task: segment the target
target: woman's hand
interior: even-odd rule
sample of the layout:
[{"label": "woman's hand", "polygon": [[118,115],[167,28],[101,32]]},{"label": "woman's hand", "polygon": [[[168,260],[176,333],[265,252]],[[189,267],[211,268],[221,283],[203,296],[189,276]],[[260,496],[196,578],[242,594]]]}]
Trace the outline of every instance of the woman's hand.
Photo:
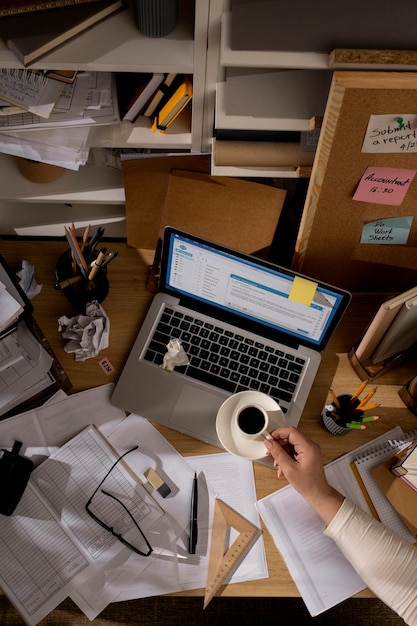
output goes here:
[{"label": "woman's hand", "polygon": [[284,476],[289,482],[305,499],[311,505],[327,524],[331,521],[343,502],[343,496],[330,486],[325,475],[320,447],[316,443],[302,435],[296,428],[290,427],[278,428],[271,433],[272,439],[265,440],[264,444],[268,452],[274,459],[274,465],[277,469],[278,477]]}]

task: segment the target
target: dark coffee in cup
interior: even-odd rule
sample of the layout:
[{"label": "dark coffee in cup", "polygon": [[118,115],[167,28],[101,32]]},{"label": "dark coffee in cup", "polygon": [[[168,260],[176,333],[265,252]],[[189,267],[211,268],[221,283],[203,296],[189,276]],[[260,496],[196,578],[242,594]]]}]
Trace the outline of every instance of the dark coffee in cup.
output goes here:
[{"label": "dark coffee in cup", "polygon": [[242,409],[239,414],[237,421],[238,425],[242,432],[249,435],[254,435],[260,432],[264,429],[265,425],[265,415],[260,409],[255,406],[249,406]]}]

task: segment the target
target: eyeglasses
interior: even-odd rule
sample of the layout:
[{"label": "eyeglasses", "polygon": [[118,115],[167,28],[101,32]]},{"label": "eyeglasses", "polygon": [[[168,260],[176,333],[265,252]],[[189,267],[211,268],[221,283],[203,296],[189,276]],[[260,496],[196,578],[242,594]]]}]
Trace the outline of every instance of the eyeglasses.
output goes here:
[{"label": "eyeglasses", "polygon": [[[105,476],[96,488],[91,496],[85,506],[87,512],[90,516],[95,521],[103,528],[109,532],[127,547],[139,555],[147,557],[151,554],[153,550],[147,539],[131,513],[124,503],[118,498],[101,487],[111,473],[117,465],[126,455],[135,450],[140,446],[135,446],[119,457],[113,464]],[[142,551],[123,538],[122,534],[115,531],[113,526],[110,526],[101,520],[90,508],[93,499],[99,490],[105,495],[116,501],[124,510],[126,512],[143,539],[148,549],[147,552]]]}]

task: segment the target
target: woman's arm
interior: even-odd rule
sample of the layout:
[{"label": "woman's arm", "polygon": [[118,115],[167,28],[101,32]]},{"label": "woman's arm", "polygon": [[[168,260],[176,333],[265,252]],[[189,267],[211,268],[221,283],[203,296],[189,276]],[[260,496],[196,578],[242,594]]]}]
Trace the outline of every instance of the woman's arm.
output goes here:
[{"label": "woman's arm", "polygon": [[417,626],[417,549],[401,537],[384,526],[368,514],[362,511],[355,505],[346,499],[341,507],[325,530],[325,534],[333,539],[343,554],[352,565],[370,589],[382,600],[396,612],[411,626]]},{"label": "woman's arm", "polygon": [[417,549],[395,533],[385,527],[368,514],[362,511],[328,484],[325,474],[321,452],[318,445],[305,437],[294,428],[281,428],[272,432],[273,440],[265,440],[266,451],[273,456],[278,476],[284,476],[322,518],[326,525],[325,534],[332,538],[342,552],[372,591],[383,601],[401,616],[411,626],[417,626]]}]

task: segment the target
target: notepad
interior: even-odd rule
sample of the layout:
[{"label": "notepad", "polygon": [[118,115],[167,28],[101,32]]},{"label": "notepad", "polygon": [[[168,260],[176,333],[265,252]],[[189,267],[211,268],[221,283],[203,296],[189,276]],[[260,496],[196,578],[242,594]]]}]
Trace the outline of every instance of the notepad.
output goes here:
[{"label": "notepad", "polygon": [[64,87],[64,83],[49,78],[42,74],[30,70],[12,69],[1,68],[0,71],[0,97],[14,105],[21,107],[29,112],[44,118],[48,118],[60,96]]},{"label": "notepad", "polygon": [[404,443],[417,441],[417,429],[407,433],[399,439],[389,439],[376,446],[372,446],[366,451],[357,456],[354,462],[354,465],[361,479],[361,487],[365,489],[367,495],[371,500],[376,511],[378,518],[382,523],[396,532],[412,543],[415,540],[381,489],[372,476],[372,472],[377,466],[394,457],[396,453]]}]

